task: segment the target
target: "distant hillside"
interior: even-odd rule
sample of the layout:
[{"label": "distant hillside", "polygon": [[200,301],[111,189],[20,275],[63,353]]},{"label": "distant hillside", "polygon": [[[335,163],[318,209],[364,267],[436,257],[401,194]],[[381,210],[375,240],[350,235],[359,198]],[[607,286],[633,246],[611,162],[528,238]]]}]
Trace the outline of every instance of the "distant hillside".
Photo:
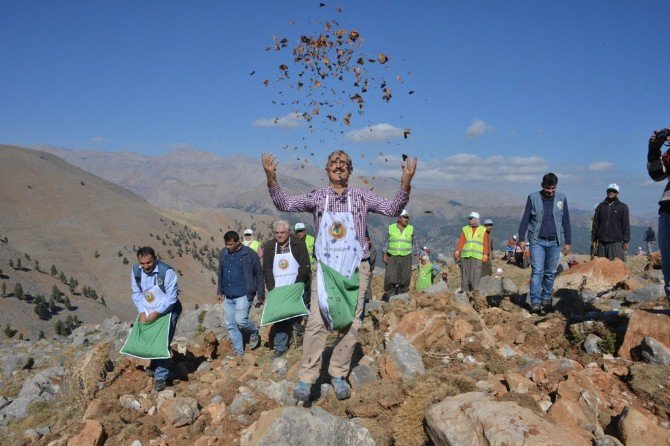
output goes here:
[{"label": "distant hillside", "polygon": [[[214,279],[218,252],[223,246],[223,233],[230,229],[240,230],[254,223],[264,228],[269,227],[269,220],[250,216],[244,212],[215,210],[193,214],[155,208],[140,197],[124,188],[71,165],[56,156],[44,152],[8,146],[0,146],[0,240],[0,267],[8,296],[0,299],[0,325],[11,323],[12,327],[36,336],[40,329],[51,334],[56,320],[76,315],[82,322],[99,322],[114,314],[127,319],[132,318],[136,311],[130,300],[130,267],[136,261],[134,251],[138,246],[152,245],[167,263],[179,271],[182,299],[187,307],[213,301],[215,294]],[[40,294],[49,299],[55,284],[76,308],[72,313],[59,304],[60,309],[46,321],[40,321],[34,311],[34,298]],[[18,281],[28,298],[20,301],[10,294]],[[59,278],[61,271],[68,281],[72,278],[79,283],[73,292]],[[83,295],[84,287],[95,290],[98,300]],[[58,273],[54,278],[51,274],[52,264]],[[19,258],[22,268],[16,268]],[[103,296],[106,306],[100,304]],[[270,236],[265,228],[264,235]]]}]

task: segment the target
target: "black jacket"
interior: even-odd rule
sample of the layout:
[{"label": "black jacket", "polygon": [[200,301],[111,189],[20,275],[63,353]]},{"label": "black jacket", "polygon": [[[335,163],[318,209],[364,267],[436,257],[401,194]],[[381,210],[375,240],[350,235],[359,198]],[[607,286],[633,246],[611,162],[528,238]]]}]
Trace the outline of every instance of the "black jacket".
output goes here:
[{"label": "black jacket", "polygon": [[[310,259],[306,245],[303,239],[292,236],[290,236],[289,241],[292,255],[298,263],[299,267],[296,282],[304,282],[307,290],[311,272],[310,263]],[[263,245],[263,268],[266,288],[270,291],[275,287],[275,281],[273,273],[273,264],[275,256],[276,240],[272,239],[267,242]]]},{"label": "black jacket", "polygon": [[605,200],[598,205],[595,210],[592,231],[592,241],[597,241],[601,243],[608,243],[617,242],[628,243],[630,240],[630,232],[629,211],[627,205],[615,198],[610,204]]}]

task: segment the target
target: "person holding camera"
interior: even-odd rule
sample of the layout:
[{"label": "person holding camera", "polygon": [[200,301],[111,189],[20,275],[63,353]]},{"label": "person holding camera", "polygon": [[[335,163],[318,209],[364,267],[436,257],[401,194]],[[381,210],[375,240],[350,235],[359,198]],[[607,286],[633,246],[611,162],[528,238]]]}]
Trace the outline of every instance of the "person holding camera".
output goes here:
[{"label": "person holding camera", "polygon": [[[654,131],[648,142],[647,171],[652,180],[659,182],[669,178],[670,176],[670,155],[667,150],[663,155],[661,151],[664,144],[670,144],[670,128],[665,128],[660,131]],[[667,182],[659,204],[658,241],[662,259],[670,259],[670,182]],[[662,261],[662,267],[666,296],[670,300],[670,262]]]}]

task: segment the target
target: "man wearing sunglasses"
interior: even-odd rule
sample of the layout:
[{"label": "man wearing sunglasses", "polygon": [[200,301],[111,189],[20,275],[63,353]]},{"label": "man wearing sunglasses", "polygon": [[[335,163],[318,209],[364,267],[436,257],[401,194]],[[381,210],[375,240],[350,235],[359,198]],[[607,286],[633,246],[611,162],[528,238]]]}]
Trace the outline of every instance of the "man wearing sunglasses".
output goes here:
[{"label": "man wearing sunglasses", "polygon": [[530,289],[531,311],[542,315],[551,310],[551,298],[553,290],[553,286],[561,250],[567,255],[570,251],[571,239],[571,228],[567,201],[565,195],[556,191],[558,179],[554,173],[548,173],[544,175],[541,185],[543,190],[529,194],[524,213],[519,228],[519,246],[525,251],[527,239],[530,250],[531,272]]},{"label": "man wearing sunglasses", "polygon": [[385,272],[383,301],[388,301],[391,296],[407,292],[410,284],[412,267],[412,256],[416,257],[418,264],[418,251],[414,236],[414,227],[409,224],[409,213],[405,208],[401,214],[396,223],[390,225],[388,229],[388,236],[382,248],[383,255],[382,259],[386,266]]}]

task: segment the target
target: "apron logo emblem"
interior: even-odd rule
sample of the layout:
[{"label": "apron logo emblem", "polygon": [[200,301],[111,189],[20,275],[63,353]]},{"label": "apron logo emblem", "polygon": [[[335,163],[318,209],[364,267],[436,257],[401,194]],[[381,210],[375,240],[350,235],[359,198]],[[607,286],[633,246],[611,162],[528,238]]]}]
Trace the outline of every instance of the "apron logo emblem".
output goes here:
[{"label": "apron logo emblem", "polygon": [[288,268],[289,264],[289,263],[287,260],[283,259],[279,261],[278,265],[280,269],[284,270]]},{"label": "apron logo emblem", "polygon": [[162,286],[163,285],[163,281],[159,278],[158,277],[156,282],[158,286]]},{"label": "apron logo emblem", "polygon": [[154,301],[155,300],[155,296],[151,292],[147,291],[148,292],[144,292],[144,297],[146,301],[150,303]]},{"label": "apron logo emblem", "polygon": [[347,233],[345,226],[340,222],[335,222],[330,225],[330,226],[328,230],[329,234],[332,238],[336,240],[340,240],[346,236],[346,231]]},{"label": "apron logo emblem", "polygon": [[564,206],[562,201],[558,201],[556,204],[557,208],[559,209],[563,209]]}]

